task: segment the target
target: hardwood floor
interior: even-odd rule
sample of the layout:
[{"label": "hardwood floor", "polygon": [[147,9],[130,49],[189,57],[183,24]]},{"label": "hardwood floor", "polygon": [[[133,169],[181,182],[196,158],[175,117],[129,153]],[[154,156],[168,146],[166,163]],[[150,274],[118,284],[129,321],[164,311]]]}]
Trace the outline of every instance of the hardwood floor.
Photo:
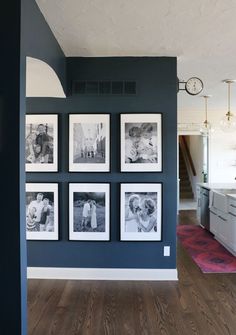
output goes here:
[{"label": "hardwood floor", "polygon": [[[177,264],[179,276],[179,282],[139,282],[87,281],[29,280],[28,293],[28,335],[106,335],[157,335],[161,334],[170,335],[189,335],[193,334],[206,335],[214,335],[236,334],[236,274],[203,274],[184,250],[178,243],[178,259]],[[196,224],[195,211],[182,211],[179,216],[180,224]]]}]

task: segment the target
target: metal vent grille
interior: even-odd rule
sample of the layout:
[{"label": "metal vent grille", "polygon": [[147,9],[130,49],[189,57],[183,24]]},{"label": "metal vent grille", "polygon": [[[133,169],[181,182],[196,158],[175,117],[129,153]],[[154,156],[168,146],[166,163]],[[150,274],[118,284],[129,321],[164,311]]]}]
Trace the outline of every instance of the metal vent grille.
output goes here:
[{"label": "metal vent grille", "polygon": [[73,94],[86,95],[136,95],[136,81],[77,81],[77,80],[73,82],[72,89]]}]

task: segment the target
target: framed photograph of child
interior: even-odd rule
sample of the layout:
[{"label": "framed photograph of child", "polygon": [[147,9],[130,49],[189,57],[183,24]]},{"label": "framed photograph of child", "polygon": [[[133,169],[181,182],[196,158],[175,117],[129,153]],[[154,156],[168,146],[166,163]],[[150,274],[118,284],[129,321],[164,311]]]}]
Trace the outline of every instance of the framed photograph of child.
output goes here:
[{"label": "framed photograph of child", "polygon": [[158,113],[130,113],[128,114],[120,114],[120,135],[121,151],[121,172],[162,172],[162,114]]},{"label": "framed photograph of child", "polygon": [[69,114],[69,172],[110,172],[110,114]]},{"label": "framed photograph of child", "polygon": [[58,115],[54,114],[26,114],[25,139],[25,154],[26,172],[58,172]]},{"label": "framed photograph of child", "polygon": [[110,183],[69,183],[69,240],[94,241],[110,241]]},{"label": "framed photograph of child", "polygon": [[58,183],[26,183],[26,234],[27,240],[58,240]]},{"label": "framed photograph of child", "polygon": [[121,241],[161,241],[162,237],[162,183],[122,183],[120,186],[120,237]]}]

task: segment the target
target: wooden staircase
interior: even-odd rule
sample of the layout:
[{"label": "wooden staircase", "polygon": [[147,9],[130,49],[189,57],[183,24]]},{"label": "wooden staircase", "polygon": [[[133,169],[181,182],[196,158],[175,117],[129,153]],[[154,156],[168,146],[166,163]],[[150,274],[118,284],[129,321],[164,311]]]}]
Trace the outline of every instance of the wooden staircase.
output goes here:
[{"label": "wooden staircase", "polygon": [[179,170],[180,188],[180,199],[192,199],[194,198],[190,181],[184,158],[182,152],[181,148],[179,146]]}]

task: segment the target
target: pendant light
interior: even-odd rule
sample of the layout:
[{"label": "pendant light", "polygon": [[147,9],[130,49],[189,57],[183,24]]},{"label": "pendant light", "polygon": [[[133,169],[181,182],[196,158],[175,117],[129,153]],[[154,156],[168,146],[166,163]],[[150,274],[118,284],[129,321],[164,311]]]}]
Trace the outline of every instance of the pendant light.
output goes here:
[{"label": "pendant light", "polygon": [[230,108],[231,88],[231,84],[232,84],[236,82],[236,80],[228,79],[222,81],[228,85],[228,110],[225,116],[221,119],[220,124],[220,128],[225,132],[231,132],[236,131],[236,117],[231,113]]},{"label": "pendant light", "polygon": [[200,130],[201,135],[204,136],[209,136],[209,134],[211,130],[211,125],[209,121],[208,120],[208,99],[212,96],[210,95],[204,95],[203,97],[205,100],[205,120],[202,124]]}]

